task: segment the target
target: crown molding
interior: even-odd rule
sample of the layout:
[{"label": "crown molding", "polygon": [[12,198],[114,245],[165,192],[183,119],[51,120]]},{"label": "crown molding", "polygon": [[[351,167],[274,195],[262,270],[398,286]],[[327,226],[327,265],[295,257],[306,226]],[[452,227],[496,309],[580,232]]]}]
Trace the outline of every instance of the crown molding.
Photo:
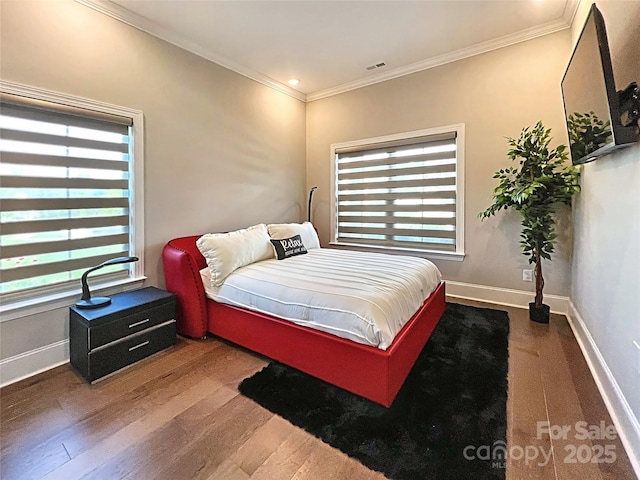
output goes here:
[{"label": "crown molding", "polygon": [[504,36],[431,58],[368,77],[364,79],[346,83],[327,89],[308,94],[306,100],[309,102],[390,80],[453,62],[484,53],[519,43],[567,29],[570,25],[566,23],[563,18],[555,21],[531,28],[512,34]]},{"label": "crown molding", "polygon": [[545,24],[431,58],[358,80],[315,92],[305,94],[253,70],[238,64],[227,58],[206,49],[163,27],[108,0],[75,0],[76,2],[170,43],[280,92],[304,102],[310,102],[390,80],[460,60],[553,33],[569,28],[575,16],[581,0],[568,0],[562,18]]},{"label": "crown molding", "polygon": [[563,18],[569,27],[572,25],[575,18],[580,5],[583,0],[567,0],[563,14]]},{"label": "crown molding", "polygon": [[306,95],[264,75],[236,63],[227,58],[200,46],[186,39],[180,35],[122,7],[107,0],[75,0],[76,2],[115,19],[156,37],[208,60],[275,90],[302,101],[306,101]]}]

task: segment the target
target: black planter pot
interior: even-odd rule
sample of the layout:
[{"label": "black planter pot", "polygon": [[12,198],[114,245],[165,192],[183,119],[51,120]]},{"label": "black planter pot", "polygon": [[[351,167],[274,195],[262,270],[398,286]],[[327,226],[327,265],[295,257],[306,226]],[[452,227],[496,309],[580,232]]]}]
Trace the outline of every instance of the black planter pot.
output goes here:
[{"label": "black planter pot", "polygon": [[533,303],[529,303],[529,310],[530,320],[538,323],[542,323],[546,324],[549,323],[550,313],[550,308],[547,304],[543,304],[539,307],[536,306],[535,302],[531,302]]}]

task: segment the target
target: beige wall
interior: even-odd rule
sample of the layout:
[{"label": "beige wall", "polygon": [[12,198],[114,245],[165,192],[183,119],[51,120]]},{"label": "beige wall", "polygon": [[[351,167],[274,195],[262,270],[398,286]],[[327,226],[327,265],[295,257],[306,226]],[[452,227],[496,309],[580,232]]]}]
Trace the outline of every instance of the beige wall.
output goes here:
[{"label": "beige wall", "polygon": [[[161,250],[166,241],[177,236],[233,229],[261,222],[299,221],[305,217],[305,104],[77,3],[64,1],[1,1],[0,74],[3,79],[142,110],[145,118],[145,252],[147,284],[163,286]],[[63,340],[68,336],[65,316],[55,312],[1,323],[1,354],[3,358]],[[43,318],[49,318],[56,324],[41,332]]]},{"label": "beige wall", "polygon": [[[541,120],[552,129],[556,144],[567,142],[560,86],[560,82],[570,54],[570,31],[565,31],[375,85],[309,103],[307,107],[307,186],[319,185],[314,201],[314,219],[324,246],[330,239],[330,144],[458,123],[466,124],[465,166],[466,172],[465,210],[465,243],[466,257],[464,261],[434,260],[447,280],[529,291],[535,290],[532,283],[522,281],[522,269],[530,268],[519,248],[520,221],[518,215],[501,213],[495,218],[481,222],[475,216],[490,204],[492,191],[496,183],[492,176],[494,172],[510,163],[506,156],[508,145],[503,137],[519,135],[521,128]],[[569,292],[570,278],[569,264],[571,243],[567,211],[560,221],[560,240],[553,263],[545,262],[546,293],[566,296]]]},{"label": "beige wall", "polygon": [[[542,119],[552,129],[557,142],[567,143],[559,84],[571,51],[569,30],[401,78],[306,104],[293,99],[74,2],[1,2],[0,7],[0,78],[143,110],[145,117],[145,185],[146,269],[150,284],[163,285],[160,251],[167,239],[181,235],[236,228],[259,222],[294,221],[305,217],[307,187],[317,185],[314,218],[325,246],[329,236],[329,144],[462,122],[466,124],[466,253],[464,262],[436,260],[448,280],[533,291],[533,284],[521,281],[521,269],[529,267],[518,246],[520,229],[518,216],[508,213],[480,223],[475,214],[490,204],[494,171],[507,165],[505,136],[517,136],[521,128]],[[603,161],[585,166],[582,193],[577,203],[574,272],[569,271],[571,243],[568,214],[561,218],[561,240],[552,263],[546,262],[547,294],[568,295],[573,275],[572,298],[629,398],[639,398],[629,339],[639,336],[637,316],[638,270],[624,270],[625,284],[616,281],[620,266],[635,267],[639,259],[608,244],[606,233],[611,230],[638,246],[638,225],[602,213],[604,207],[620,197],[622,213],[638,210],[638,147]],[[0,323],[0,360],[64,341],[68,336],[66,308]],[[602,276],[614,288],[604,291],[593,278]],[[621,193],[617,182],[623,177],[629,184]],[[618,8],[604,14],[625,17]],[[629,41],[618,34],[612,43]]]},{"label": "beige wall", "polygon": [[[582,191],[577,197],[573,218],[574,226],[574,255],[572,269],[571,299],[576,312],[590,338],[583,341],[590,352],[592,341],[599,353],[592,360],[610,403],[613,407],[612,416],[617,419],[620,433],[625,435],[629,455],[635,458],[636,471],[640,474],[640,352],[632,342],[640,343],[640,141],[636,144],[584,165],[581,180]],[[640,2],[598,1],[597,5],[604,17],[608,34],[617,89],[624,88],[632,80],[640,82]],[[583,2],[576,21],[577,26],[583,25],[590,2]],[[577,41],[580,28],[573,28],[573,42]],[[599,365],[604,360],[606,369]]]},{"label": "beige wall", "polygon": [[75,2],[6,2],[2,1],[2,37],[1,76],[5,79],[142,110],[145,117],[145,221],[147,274],[152,285],[161,283],[159,256],[162,245],[172,237],[211,230],[232,229],[264,221],[299,220],[304,213],[304,158],[305,104]]}]

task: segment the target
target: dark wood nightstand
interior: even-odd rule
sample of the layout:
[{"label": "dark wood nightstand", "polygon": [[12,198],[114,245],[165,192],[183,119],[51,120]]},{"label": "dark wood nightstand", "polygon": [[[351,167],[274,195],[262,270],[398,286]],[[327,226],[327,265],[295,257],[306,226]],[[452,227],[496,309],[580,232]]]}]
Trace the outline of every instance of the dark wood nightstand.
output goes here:
[{"label": "dark wood nightstand", "polygon": [[174,294],[152,287],[145,288],[113,295],[111,304],[95,309],[79,309],[74,306],[70,307],[70,363],[87,381],[92,382],[176,343],[176,302]]}]

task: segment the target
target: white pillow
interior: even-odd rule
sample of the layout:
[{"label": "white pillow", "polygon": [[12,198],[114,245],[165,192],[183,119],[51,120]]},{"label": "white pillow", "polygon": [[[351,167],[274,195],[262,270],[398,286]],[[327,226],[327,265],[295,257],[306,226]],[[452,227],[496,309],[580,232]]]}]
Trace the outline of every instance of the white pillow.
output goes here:
[{"label": "white pillow", "polygon": [[237,269],[255,262],[275,257],[265,224],[260,224],[248,228],[226,233],[206,234],[199,238],[196,243],[200,251],[205,258],[211,273],[211,283],[213,287],[220,287],[227,276]]},{"label": "white pillow", "polygon": [[296,235],[300,235],[304,246],[307,250],[316,248],[320,248],[320,243],[316,232],[313,226],[310,222],[305,222],[303,223],[271,224],[267,225],[268,232],[271,238],[278,240],[292,237]]}]

